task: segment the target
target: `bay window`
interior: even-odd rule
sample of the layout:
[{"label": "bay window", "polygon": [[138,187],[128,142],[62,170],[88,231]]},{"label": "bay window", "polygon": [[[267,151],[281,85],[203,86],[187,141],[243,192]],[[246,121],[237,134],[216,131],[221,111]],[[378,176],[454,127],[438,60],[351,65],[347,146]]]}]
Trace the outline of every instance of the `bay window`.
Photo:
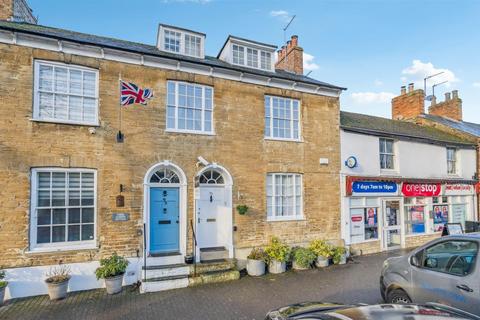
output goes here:
[{"label": "bay window", "polygon": [[303,219],[303,198],[302,175],[300,174],[286,173],[271,173],[267,175],[267,220],[288,220]]}]

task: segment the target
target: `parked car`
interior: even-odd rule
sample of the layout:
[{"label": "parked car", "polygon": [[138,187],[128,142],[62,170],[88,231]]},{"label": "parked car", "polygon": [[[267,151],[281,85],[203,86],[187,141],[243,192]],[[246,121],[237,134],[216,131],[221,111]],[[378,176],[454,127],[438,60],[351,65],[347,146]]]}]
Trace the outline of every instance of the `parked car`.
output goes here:
[{"label": "parked car", "polygon": [[363,304],[349,305],[315,302],[294,304],[270,311],[266,316],[266,320],[326,319],[331,320],[336,319],[349,320],[364,320],[369,319],[373,320],[380,319],[412,319],[421,320],[426,319],[430,320],[453,319],[480,319],[479,317],[457,309],[439,304],[432,303],[423,305],[406,304],[388,304],[366,305]]},{"label": "parked car", "polygon": [[445,304],[476,314],[480,314],[480,267],[479,260],[480,233],[467,234],[443,237],[432,241],[403,256],[389,258],[384,263],[380,278],[380,287],[381,295],[387,303],[417,303],[436,302]]}]

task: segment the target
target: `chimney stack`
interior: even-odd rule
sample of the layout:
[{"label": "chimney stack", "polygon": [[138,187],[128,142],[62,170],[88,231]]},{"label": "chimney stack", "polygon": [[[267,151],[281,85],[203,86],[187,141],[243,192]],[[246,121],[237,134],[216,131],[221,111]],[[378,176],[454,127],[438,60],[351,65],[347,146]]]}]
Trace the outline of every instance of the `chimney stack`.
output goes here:
[{"label": "chimney stack", "polygon": [[277,61],[274,68],[287,71],[298,74],[303,75],[303,48],[298,46],[298,36],[293,35],[289,41],[279,50],[277,52],[278,54]]},{"label": "chimney stack", "polygon": [[424,92],[421,88],[415,90],[413,83],[408,84],[408,93],[405,86],[401,86],[400,95],[392,99],[392,119],[397,120],[412,120],[416,118],[420,115],[424,113]]},{"label": "chimney stack", "polygon": [[429,108],[429,114],[443,117],[448,118],[459,121],[462,121],[462,100],[458,96],[458,90],[453,90],[450,94],[450,92],[445,93],[445,101],[438,103],[433,104],[433,99],[431,105]]}]

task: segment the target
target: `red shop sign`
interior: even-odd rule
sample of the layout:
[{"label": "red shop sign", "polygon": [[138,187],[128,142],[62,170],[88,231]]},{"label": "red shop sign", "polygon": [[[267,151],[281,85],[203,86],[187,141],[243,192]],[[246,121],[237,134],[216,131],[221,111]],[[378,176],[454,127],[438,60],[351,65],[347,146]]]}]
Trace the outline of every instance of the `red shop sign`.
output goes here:
[{"label": "red shop sign", "polygon": [[363,219],[363,217],[361,216],[352,216],[351,218],[352,222],[361,222]]},{"label": "red shop sign", "polygon": [[420,196],[429,197],[436,196],[440,195],[441,191],[441,185],[440,183],[436,184],[430,184],[424,183],[426,184],[416,183],[403,183],[402,188],[402,192],[404,196],[411,197]]}]

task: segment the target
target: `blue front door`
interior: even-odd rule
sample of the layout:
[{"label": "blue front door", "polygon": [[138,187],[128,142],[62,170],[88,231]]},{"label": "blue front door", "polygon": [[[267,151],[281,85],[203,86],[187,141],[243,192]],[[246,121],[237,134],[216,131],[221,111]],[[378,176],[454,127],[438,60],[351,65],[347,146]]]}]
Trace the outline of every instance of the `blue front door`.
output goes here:
[{"label": "blue front door", "polygon": [[150,188],[150,250],[152,253],[171,252],[179,252],[179,188]]}]

